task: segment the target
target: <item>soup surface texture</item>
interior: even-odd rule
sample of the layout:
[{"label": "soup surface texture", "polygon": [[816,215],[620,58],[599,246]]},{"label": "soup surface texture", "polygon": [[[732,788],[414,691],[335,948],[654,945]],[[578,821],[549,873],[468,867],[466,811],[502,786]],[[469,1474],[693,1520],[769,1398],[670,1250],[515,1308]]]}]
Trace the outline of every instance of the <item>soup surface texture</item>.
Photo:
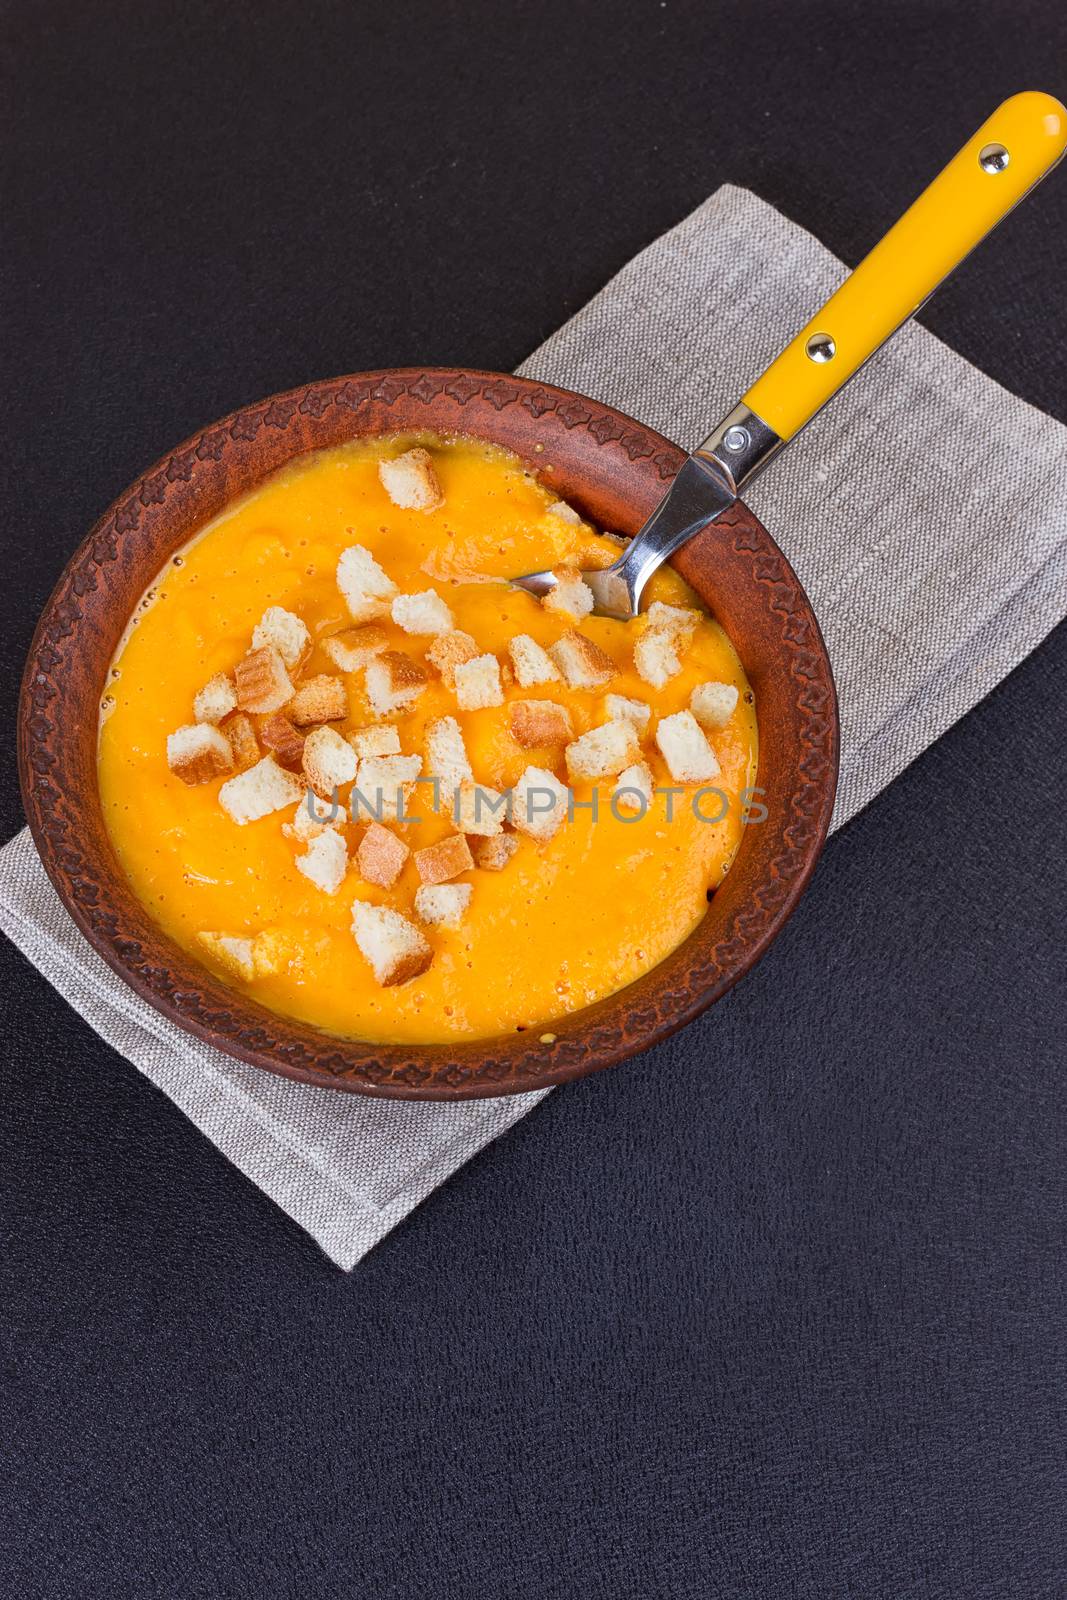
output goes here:
[{"label": "soup surface texture", "polygon": [[[618,554],[615,542],[561,513],[548,464],[537,476],[496,446],[468,439],[372,439],[299,458],[209,525],[165,568],[137,611],[114,658],[100,716],[99,781],[105,817],[115,849],[139,899],[176,943],[267,1007],[343,1037],[416,1044],[480,1038],[540,1028],[625,986],[666,957],[697,925],[741,841],[743,791],[756,783],[756,726],[752,698],[735,652],[719,625],[704,613],[673,677],[655,689],[634,668],[634,642],[646,624],[562,616],[502,582],[514,574],[550,566],[604,567]],[[313,643],[300,675],[338,674],[321,641],[355,626],[337,582],[338,557],[353,544],[369,550],[404,594],[436,590],[460,629],[503,665],[503,704],[466,711],[432,668],[413,708],[393,716],[403,752],[423,752],[428,724],[443,716],[457,717],[476,782],[504,791],[533,763],[568,782],[563,748],[524,749],[511,733],[510,707],[521,699],[549,699],[568,708],[576,737],[606,721],[605,694],[628,697],[652,707],[640,750],[658,788],[644,816],[611,807],[614,779],[573,783],[574,812],[547,843],[522,834],[503,870],[469,869],[458,879],[473,889],[460,925],[423,928],[434,954],[427,970],[407,982],[382,987],[353,936],[353,902],[390,907],[417,924],[415,853],[457,831],[445,808],[435,814],[429,788],[417,787],[406,810],[419,820],[387,824],[413,851],[389,890],[364,880],[356,861],[367,818],[339,824],[349,860],[340,889],[328,894],[296,867],[306,844],[285,833],[294,805],[238,826],[219,804],[223,781],[185,782],[168,768],[168,735],[193,721],[192,700],[214,674],[233,675],[265,610],[280,606],[304,620]],[[707,733],[721,772],[712,781],[724,799],[672,778],[654,737],[659,720],[687,708],[697,685],[734,685],[740,696],[724,724]],[[616,665],[613,681],[591,691],[556,680],[530,689],[510,680],[508,641],[525,634],[547,649],[575,627]],[[444,499],[435,510],[400,509],[383,487],[377,464],[417,444],[430,447]],[[267,937],[273,960],[244,978],[206,952],[204,933],[241,941]],[[376,723],[362,669],[344,675],[348,714],[332,724],[343,736]],[[652,581],[650,599],[690,608],[700,604],[675,573],[662,568]],[[389,647],[423,664],[434,637],[412,635],[385,616]]]}]

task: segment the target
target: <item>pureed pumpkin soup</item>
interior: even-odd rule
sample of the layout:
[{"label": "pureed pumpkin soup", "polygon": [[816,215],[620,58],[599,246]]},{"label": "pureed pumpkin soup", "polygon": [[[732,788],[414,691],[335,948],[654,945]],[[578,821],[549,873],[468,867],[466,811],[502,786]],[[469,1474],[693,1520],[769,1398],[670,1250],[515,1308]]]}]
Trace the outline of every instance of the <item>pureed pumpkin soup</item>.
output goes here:
[{"label": "pureed pumpkin soup", "polygon": [[[343,1037],[417,1044],[481,1038],[548,1024],[620,989],[666,957],[696,926],[737,850],[756,771],[757,739],[752,697],[730,641],[671,569],[653,576],[649,610],[634,624],[595,617],[577,569],[608,566],[618,551],[507,451],[474,439],[391,435],[302,456],[222,514],[173,558],[139,606],[114,658],[100,716],[99,785],[108,832],[136,894],[175,942],[266,1007]],[[506,585],[508,576],[553,565],[561,583],[544,603]]]}]

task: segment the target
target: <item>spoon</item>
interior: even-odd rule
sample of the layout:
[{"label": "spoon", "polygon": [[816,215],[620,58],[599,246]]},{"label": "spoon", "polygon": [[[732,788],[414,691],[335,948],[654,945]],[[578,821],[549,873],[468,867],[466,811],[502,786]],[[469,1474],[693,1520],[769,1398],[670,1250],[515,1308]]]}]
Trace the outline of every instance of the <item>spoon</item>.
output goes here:
[{"label": "spoon", "polygon": [[[968,254],[1059,161],[1067,145],[1067,109],[1053,97],[1035,90],[1010,97],[989,118],[685,462],[662,500],[612,567],[582,573],[594,596],[594,614],[627,621],[638,615],[641,594],[650,576],[664,561],[736,502],[741,489],[781,450],[915,312]],[[514,578],[511,583],[540,598],[557,586],[556,573],[546,570]]]}]

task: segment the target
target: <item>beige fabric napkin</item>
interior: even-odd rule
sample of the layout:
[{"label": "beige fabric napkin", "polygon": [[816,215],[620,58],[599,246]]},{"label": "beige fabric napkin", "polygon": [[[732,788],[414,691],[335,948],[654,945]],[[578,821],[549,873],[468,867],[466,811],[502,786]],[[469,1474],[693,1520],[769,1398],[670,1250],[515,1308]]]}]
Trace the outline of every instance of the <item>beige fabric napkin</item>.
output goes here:
[{"label": "beige fabric napkin", "polygon": [[[925,331],[912,324],[756,483],[748,498],[800,572],[824,628],[837,676],[843,721],[842,778],[834,825],[845,822],[1031,651],[1067,610],[1067,430],[1000,388]],[[541,1093],[448,1106],[379,1102],[299,1086],[243,1066],[183,1034],[125,988],[89,948],[61,909],[25,831],[0,850],[0,926],[98,1032],[170,1097],[242,1171],[314,1237],[334,1262],[347,1269],[464,1162],[531,1109]],[[816,240],[749,193],[727,186],[638,256],[519,370],[618,405],[687,447],[695,444],[840,280],[845,270]]]}]

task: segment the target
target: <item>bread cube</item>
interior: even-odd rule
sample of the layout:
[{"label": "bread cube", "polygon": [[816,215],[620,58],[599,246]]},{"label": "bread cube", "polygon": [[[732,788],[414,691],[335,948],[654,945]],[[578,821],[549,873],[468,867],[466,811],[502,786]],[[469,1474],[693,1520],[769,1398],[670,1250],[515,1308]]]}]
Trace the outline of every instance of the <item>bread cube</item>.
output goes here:
[{"label": "bread cube", "polygon": [[633,653],[634,666],[640,677],[654,688],[660,689],[681,670],[681,660],[678,645],[678,635],[667,630],[651,628],[642,632],[635,641]]},{"label": "bread cube", "polygon": [[428,847],[414,853],[414,864],[423,884],[440,884],[450,880],[473,867],[473,860],[468,843],[463,834],[458,833],[449,836]]},{"label": "bread cube", "polygon": [[473,892],[472,885],[464,884],[423,885],[416,890],[414,900],[415,911],[419,918],[428,925],[454,929],[460,926],[470,905]]},{"label": "bread cube", "polygon": [[512,821],[514,828],[542,843],[550,842],[568,817],[568,791],[550,771],[531,765],[524,770],[512,791]]},{"label": "bread cube", "polygon": [[250,937],[226,935],[218,932],[202,931],[197,933],[197,938],[211,957],[231,975],[247,982],[252,980],[256,975],[254,943]]},{"label": "bread cube", "polygon": [[281,709],[292,698],[293,686],[280,654],[274,646],[265,646],[249,652],[237,665],[235,671],[236,701],[239,709],[256,714],[267,714]]},{"label": "bread cube", "polygon": [[274,754],[282,766],[301,767],[305,739],[285,713],[277,711],[264,720],[260,728],[260,738],[268,750]]},{"label": "bread cube", "polygon": [[604,707],[607,721],[629,720],[633,723],[640,736],[647,729],[651,715],[651,709],[645,702],[615,694],[609,694],[605,696]]},{"label": "bread cube", "polygon": [[346,876],[348,861],[347,848],[344,838],[335,828],[327,827],[311,839],[305,852],[296,858],[295,865],[300,872],[325,893],[331,895],[337,892]]},{"label": "bread cube", "polygon": [[458,785],[453,794],[451,806],[451,816],[458,830],[465,835],[492,837],[501,833],[508,811],[506,797],[496,790],[466,779]]},{"label": "bread cube", "polygon": [[365,677],[366,691],[372,709],[377,716],[384,717],[410,709],[429,681],[428,675],[422,665],[401,652],[387,651],[373,659],[367,667]]},{"label": "bread cube", "polygon": [[260,758],[260,748],[253,724],[249,716],[242,712],[234,712],[227,717],[220,729],[230,743],[235,770],[242,771],[255,764]]},{"label": "bread cube", "polygon": [[517,743],[524,748],[542,748],[565,744],[574,737],[573,725],[569,709],[561,704],[546,700],[519,700],[511,703],[508,709],[510,732]]},{"label": "bread cube", "polygon": [[547,513],[574,524],[579,524],[583,521],[578,511],[563,500],[556,500],[547,507]]},{"label": "bread cube", "polygon": [[333,728],[324,726],[313,729],[305,739],[302,760],[304,774],[313,791],[324,800],[331,800],[335,790],[354,781],[358,767],[358,759],[352,746]]},{"label": "bread cube", "polygon": [[709,730],[723,728],[731,717],[739,701],[739,692],[735,685],[709,681],[695,687],[690,696],[689,706],[701,726]]},{"label": "bread cube", "polygon": [[359,763],[352,803],[378,820],[386,819],[395,820],[405,815],[407,801],[422,770],[422,757],[396,755],[365,758]]},{"label": "bread cube", "polygon": [[658,601],[652,603],[646,615],[645,625],[634,644],[634,664],[639,675],[654,688],[661,688],[681,670],[681,659],[689,645],[696,627],[701,619],[700,613],[690,608],[674,607]]},{"label": "bread cube", "polygon": [[656,742],[675,781],[681,783],[710,781],[719,775],[720,767],[716,757],[692,712],[681,711],[660,720],[656,730]]},{"label": "bread cube", "polygon": [[636,729],[631,721],[610,721],[586,733],[565,748],[565,758],[569,777],[574,782],[594,782],[601,778],[618,775],[622,770],[640,759],[640,748]]},{"label": "bread cube", "polygon": [[307,679],[296,690],[286,708],[286,714],[297,727],[310,726],[343,719],[348,715],[348,694],[342,677],[321,674]]},{"label": "bread cube", "polygon": [[491,837],[475,837],[469,841],[475,865],[479,870],[502,871],[519,847],[519,842],[513,833],[502,833]]},{"label": "bread cube", "polygon": [[672,633],[678,640],[680,650],[684,651],[691,641],[694,631],[701,620],[701,613],[691,608],[674,606],[654,600],[650,605],[646,614],[648,629]]},{"label": "bread cube", "polygon": [[504,701],[498,660],[493,654],[483,654],[467,662],[456,664],[454,671],[455,694],[459,708],[466,711],[496,706]]},{"label": "bread cube", "polygon": [[426,654],[426,659],[437,671],[448,689],[454,692],[455,687],[454,672],[456,665],[474,660],[479,653],[476,642],[470,635],[460,630],[452,631],[437,635]]},{"label": "bread cube", "polygon": [[349,629],[321,640],[321,648],[333,666],[343,672],[355,672],[366,666],[371,659],[388,648],[388,633],[380,626],[373,624]]},{"label": "bread cube", "polygon": [[193,704],[194,721],[201,723],[218,724],[237,707],[237,698],[234,683],[228,675],[219,673],[209,680],[195,697]]},{"label": "bread cube", "polygon": [[589,638],[575,630],[571,630],[549,648],[549,653],[570,688],[594,689],[609,683],[616,673],[615,662]]},{"label": "bread cube", "polygon": [[253,631],[252,644],[255,649],[273,646],[279,653],[287,670],[291,673],[298,669],[311,649],[311,636],[304,622],[295,614],[280,607],[269,607]]},{"label": "bread cube", "polygon": [[580,620],[591,612],[594,606],[594,594],[584,581],[579,570],[570,566],[555,570],[556,586],[541,597],[542,607],[547,611]]},{"label": "bread cube", "polygon": [[197,934],[197,938],[209,955],[233,976],[247,982],[256,978],[273,975],[291,958],[292,952],[283,937],[275,930],[267,929],[259,932],[254,937],[229,935],[204,931]]},{"label": "bread cube", "polygon": [[376,756],[399,754],[402,750],[398,731],[394,725],[383,725],[353,731],[347,736],[360,760]]},{"label": "bread cube", "polygon": [[166,751],[169,769],[186,784],[195,785],[208,782],[233,770],[234,762],[232,747],[224,733],[209,723],[195,723],[181,727],[167,737]]},{"label": "bread cube", "polygon": [[367,881],[386,889],[392,888],[400,874],[410,853],[409,847],[395,834],[377,822],[372,822],[363,837],[357,851],[357,866],[361,876]]},{"label": "bread cube", "polygon": [[393,622],[407,633],[414,635],[442,635],[454,631],[454,622],[451,611],[443,599],[432,588],[412,595],[406,594],[397,595],[392,602],[391,614]]},{"label": "bread cube", "polygon": [[426,754],[428,774],[438,780],[438,793],[444,804],[449,807],[456,789],[464,780],[471,780],[473,775],[461,729],[454,716],[444,716],[429,723],[426,730]]},{"label": "bread cube", "polygon": [[357,900],[352,907],[352,931],[358,948],[371,967],[376,980],[383,987],[405,983],[425,972],[432,962],[432,948],[418,929],[399,913],[389,908],[376,906]]},{"label": "bread cube", "polygon": [[338,587],[355,622],[367,622],[388,615],[391,601],[397,592],[397,586],[365,547],[354,545],[344,550],[339,559],[336,574]]},{"label": "bread cube", "polygon": [[242,826],[295,803],[304,796],[304,784],[298,777],[279,765],[269,754],[253,766],[224,783],[219,792],[219,803],[234,822]]},{"label": "bread cube", "polygon": [[560,674],[547,652],[528,635],[519,634],[510,641],[508,648],[517,683],[524,688],[534,687],[546,683],[560,681]]},{"label": "bread cube", "polygon": [[624,769],[619,775],[613,790],[613,805],[619,812],[646,812],[651,805],[654,795],[654,782],[650,768],[643,760]]},{"label": "bread cube", "polygon": [[332,824],[344,820],[344,810],[329,804],[318,805],[313,790],[308,789],[297,806],[290,821],[282,824],[282,832],[285,837],[305,843],[314,838]]},{"label": "bread cube", "polygon": [[433,511],[445,501],[432,458],[425,448],[416,447],[391,460],[382,459],[378,464],[379,479],[391,501],[403,510]]}]

